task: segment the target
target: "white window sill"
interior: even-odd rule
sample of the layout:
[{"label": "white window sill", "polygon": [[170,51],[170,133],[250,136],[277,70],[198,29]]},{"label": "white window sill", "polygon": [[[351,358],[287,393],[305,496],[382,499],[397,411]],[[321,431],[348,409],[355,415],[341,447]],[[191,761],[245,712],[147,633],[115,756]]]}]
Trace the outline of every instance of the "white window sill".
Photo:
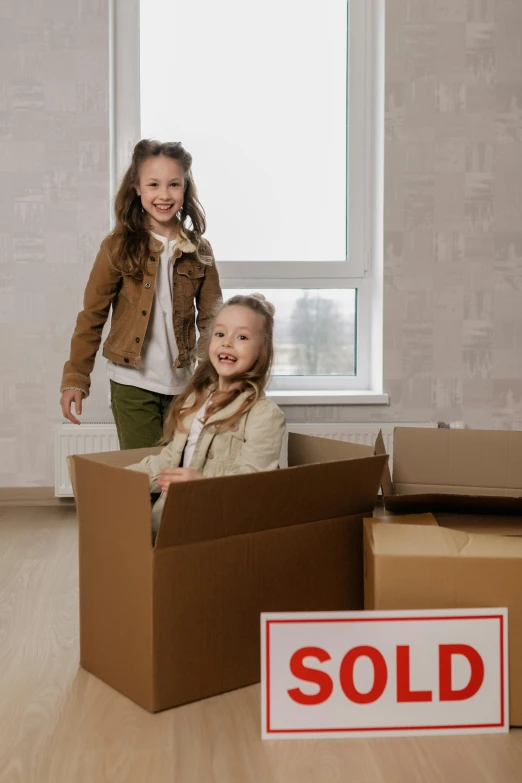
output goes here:
[{"label": "white window sill", "polygon": [[362,390],[342,391],[328,390],[330,391],[310,390],[269,390],[266,395],[277,404],[282,406],[289,405],[389,405],[389,398],[388,394]]}]

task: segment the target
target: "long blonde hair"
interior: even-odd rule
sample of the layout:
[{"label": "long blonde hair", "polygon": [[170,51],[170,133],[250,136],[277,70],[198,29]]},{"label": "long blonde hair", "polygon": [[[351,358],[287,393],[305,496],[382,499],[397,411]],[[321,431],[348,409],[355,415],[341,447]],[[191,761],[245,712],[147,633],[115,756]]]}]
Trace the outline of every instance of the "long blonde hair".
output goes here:
[{"label": "long blonde hair", "polygon": [[142,208],[141,200],[136,191],[141,165],[151,157],[163,156],[176,161],[182,166],[184,174],[184,199],[182,208],[178,216],[179,222],[179,237],[194,244],[197,258],[201,263],[208,264],[212,260],[205,254],[203,245],[200,253],[201,238],[206,229],[205,213],[199,201],[197,191],[192,174],[192,157],[184,148],[180,142],[164,142],[144,139],[137,143],[134,149],[131,163],[124,176],[116,196],[114,205],[116,225],[112,233],[111,253],[114,265],[123,273],[141,280],[147,264],[150,233],[147,222],[149,216]]},{"label": "long blonde hair", "polygon": [[[250,389],[250,393],[237,411],[216,423],[217,430],[229,429],[249,410],[254,406],[268,385],[274,357],[273,335],[275,307],[260,294],[236,295],[225,302],[215,314],[214,321],[225,308],[232,306],[246,307],[264,318],[263,343],[258,357],[250,369],[235,378],[233,388],[225,392],[217,392],[219,377],[209,357],[210,338],[206,348],[206,356],[200,363],[185,389],[172,406],[165,422],[163,437],[163,442],[168,443],[173,437],[177,429],[184,430],[184,419],[201,408],[210,390],[214,392],[212,399],[207,407],[203,419],[205,425],[209,418],[232,403],[242,393]],[[184,407],[193,394],[194,398],[189,406]]]}]

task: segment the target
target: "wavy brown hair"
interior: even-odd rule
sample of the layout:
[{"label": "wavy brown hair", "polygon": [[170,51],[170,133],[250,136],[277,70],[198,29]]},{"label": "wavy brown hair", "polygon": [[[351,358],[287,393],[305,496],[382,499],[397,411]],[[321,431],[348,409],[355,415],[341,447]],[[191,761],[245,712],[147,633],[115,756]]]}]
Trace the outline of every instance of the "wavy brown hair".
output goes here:
[{"label": "wavy brown hair", "polygon": [[141,280],[147,264],[149,243],[148,215],[142,208],[141,200],[136,190],[139,183],[139,175],[142,164],[151,157],[163,156],[176,161],[182,166],[184,174],[184,203],[178,216],[179,224],[179,237],[192,242],[195,246],[198,260],[206,265],[212,260],[205,254],[201,239],[206,229],[205,211],[199,201],[197,191],[192,174],[192,157],[184,148],[180,142],[164,142],[144,139],[137,143],[134,149],[131,163],[124,176],[116,196],[114,206],[116,223],[112,235],[111,253],[115,267],[123,273]]},{"label": "wavy brown hair", "polygon": [[[205,357],[200,363],[184,391],[177,398],[170,410],[164,425],[163,443],[168,443],[178,429],[185,431],[184,419],[201,408],[210,390],[213,394],[213,398],[207,407],[203,419],[205,425],[209,418],[232,403],[242,392],[250,390],[250,393],[237,412],[215,424],[219,431],[229,429],[249,410],[254,406],[268,385],[274,357],[273,335],[275,307],[260,294],[236,295],[225,302],[216,312],[214,321],[225,308],[232,306],[246,307],[264,318],[263,342],[259,356],[249,370],[235,378],[233,388],[225,392],[217,392],[219,377],[209,357],[210,340],[206,345]],[[195,396],[190,405],[187,404],[191,396]]]}]

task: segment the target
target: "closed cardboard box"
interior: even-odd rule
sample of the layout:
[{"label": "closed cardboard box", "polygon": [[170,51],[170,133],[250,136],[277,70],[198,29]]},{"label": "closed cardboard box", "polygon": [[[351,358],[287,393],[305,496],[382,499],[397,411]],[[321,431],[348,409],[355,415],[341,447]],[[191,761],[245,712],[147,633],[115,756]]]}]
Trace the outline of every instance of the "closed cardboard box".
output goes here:
[{"label": "closed cardboard box", "polygon": [[522,726],[522,519],[508,515],[504,517],[463,515],[426,514],[412,525],[409,517],[395,516],[381,521],[365,519],[364,540],[365,608],[379,610],[508,607],[510,722],[511,726]]},{"label": "closed cardboard box", "polygon": [[[522,515],[522,432],[506,431],[464,430],[397,427],[394,431],[393,450],[393,478],[387,469],[383,475],[383,499],[386,510],[405,513],[431,511],[471,513],[494,513]],[[384,442],[381,434],[376,441],[376,453],[385,454]]]},{"label": "closed cardboard box", "polygon": [[70,460],[79,520],[80,592],[80,662],[83,667],[152,713],[254,683],[260,679],[260,612],[361,609],[363,604],[362,519],[372,513],[387,456],[373,456],[373,448],[290,434],[288,448],[289,468],[271,472],[210,479],[170,486],[156,545],[151,542],[151,507],[147,476],[123,468],[155,450],[126,451],[74,457]]}]

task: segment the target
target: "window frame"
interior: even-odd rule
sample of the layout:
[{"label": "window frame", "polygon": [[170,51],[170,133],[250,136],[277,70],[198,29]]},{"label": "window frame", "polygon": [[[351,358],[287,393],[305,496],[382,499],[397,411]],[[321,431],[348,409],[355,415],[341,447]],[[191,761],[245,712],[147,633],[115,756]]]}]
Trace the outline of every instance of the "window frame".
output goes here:
[{"label": "window frame", "polygon": [[[338,288],[357,289],[356,332],[356,376],[274,376],[269,393],[282,404],[339,403],[343,402],[378,403],[388,402],[387,395],[382,393],[382,205],[384,118],[384,0],[346,0],[349,4],[348,41],[348,101],[347,257],[344,261],[286,262],[232,261],[217,259],[222,288],[269,289],[273,288],[318,289]],[[111,204],[117,183],[127,166],[134,146],[141,136],[140,99],[136,84],[140,84],[140,0],[109,0],[110,65]]]}]

